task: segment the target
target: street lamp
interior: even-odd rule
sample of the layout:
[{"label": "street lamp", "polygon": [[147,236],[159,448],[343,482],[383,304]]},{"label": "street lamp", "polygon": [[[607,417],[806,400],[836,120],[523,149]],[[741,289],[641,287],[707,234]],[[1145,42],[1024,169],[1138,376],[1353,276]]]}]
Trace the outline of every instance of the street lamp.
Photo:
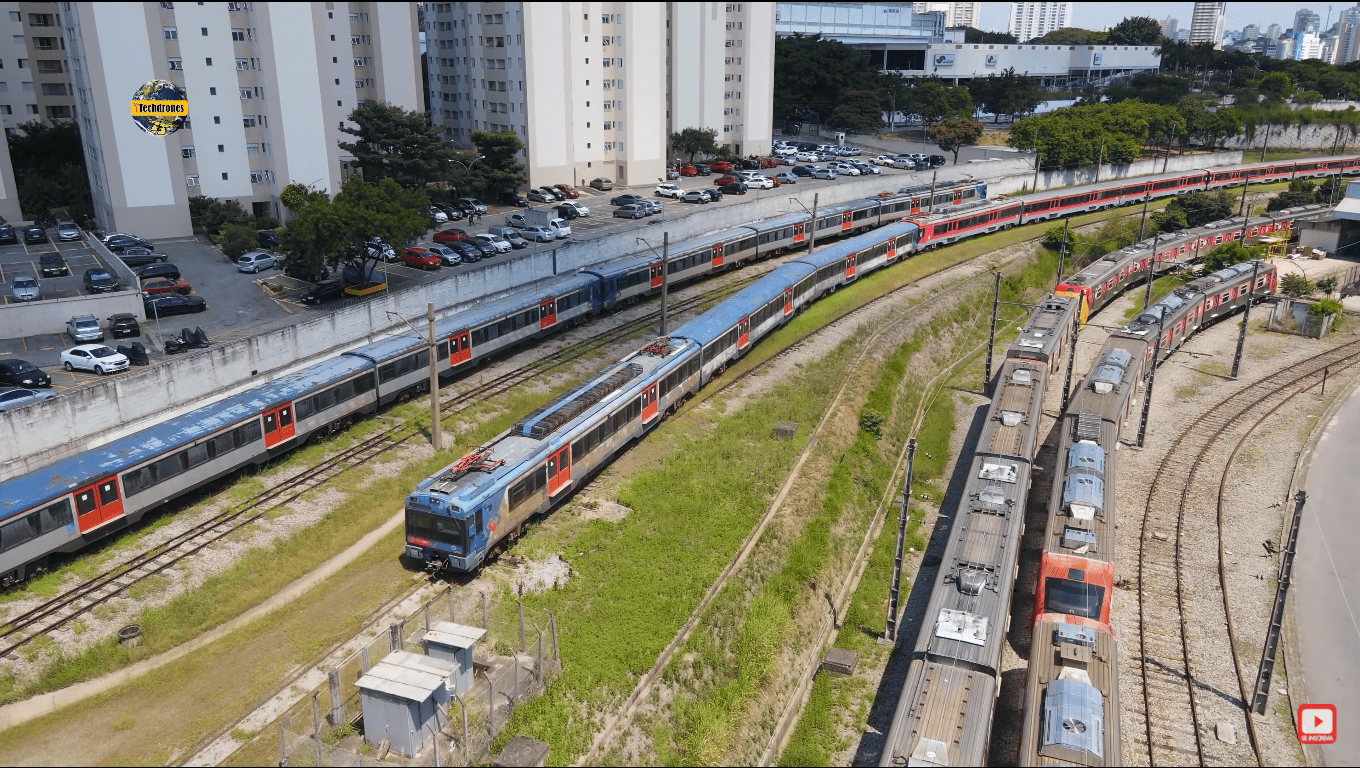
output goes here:
[{"label": "street lamp", "polygon": [[485,158],[485,156],[479,156],[469,163],[464,163],[460,161],[456,160],[450,159],[450,161],[463,167],[465,171],[470,171],[471,166],[476,162],[480,160]]}]

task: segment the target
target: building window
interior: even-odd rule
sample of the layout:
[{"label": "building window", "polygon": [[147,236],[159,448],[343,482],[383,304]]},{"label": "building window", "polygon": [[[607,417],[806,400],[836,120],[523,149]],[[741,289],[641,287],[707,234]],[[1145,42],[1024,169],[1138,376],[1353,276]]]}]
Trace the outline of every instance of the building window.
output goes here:
[{"label": "building window", "polygon": [[33,82],[22,82],[22,90],[26,92],[33,92]]},{"label": "building window", "polygon": [[213,121],[214,119],[214,124],[221,124],[221,120],[220,116],[214,116]]},{"label": "building window", "polygon": [[42,83],[41,88],[42,94],[48,96],[63,96],[67,95],[67,86],[63,83]]},{"label": "building window", "polygon": [[229,179],[229,175],[227,172],[223,172],[221,175],[222,180],[227,180]]},{"label": "building window", "polygon": [[26,69],[28,64],[28,59],[18,59],[17,62],[18,69]]},{"label": "building window", "polygon": [[244,116],[243,119],[243,124],[245,128],[251,128],[256,127],[256,118],[253,116]]},{"label": "building window", "polygon": [[365,88],[365,79],[355,79],[355,88]]},{"label": "building window", "polygon": [[250,180],[252,184],[264,183],[265,179],[265,171],[250,171]]},{"label": "building window", "polygon": [[199,174],[185,174],[185,180],[186,186],[193,187],[198,186],[199,182]]},{"label": "building window", "polygon": [[361,67],[365,66],[363,57],[353,57],[353,67]]},{"label": "building window", "polygon": [[216,87],[210,87],[209,90],[210,91],[210,95],[216,95],[217,91]]},{"label": "building window", "polygon": [[361,39],[360,35],[351,35],[351,45],[361,45]]},{"label": "building window", "polygon": [[177,40],[177,28],[173,26],[165,26],[163,30],[164,39],[169,40]]},{"label": "building window", "polygon": [[181,153],[183,158],[195,158],[195,149],[193,145],[187,145],[181,147]]},{"label": "building window", "polygon": [[29,26],[47,27],[54,26],[53,14],[47,14],[29,13]]},{"label": "building window", "polygon": [[0,115],[12,115],[12,109],[10,105],[0,105]]},{"label": "building window", "polygon": [[243,58],[235,59],[236,67],[237,71],[247,71],[249,68],[249,59]]},{"label": "building window", "polygon": [[238,42],[245,41],[246,37],[244,28],[234,28],[231,30],[232,34],[232,40]]},{"label": "building window", "polygon": [[224,153],[225,149],[224,150],[224,145],[220,144],[217,147],[219,153]]},{"label": "building window", "polygon": [[47,37],[35,37],[33,39],[36,50],[54,50],[58,48],[57,38]]},{"label": "building window", "polygon": [[38,60],[38,71],[41,73],[63,73],[63,62],[59,60]]},{"label": "building window", "polygon": [[168,68],[171,70],[183,70],[182,58],[175,57],[168,59]]},{"label": "building window", "polygon": [[238,89],[239,95],[240,100],[247,100],[251,98],[251,89],[247,87],[243,87]]},{"label": "building window", "polygon": [[205,65],[210,67],[211,65],[212,67],[212,58],[210,57],[206,57],[205,60]]},{"label": "building window", "polygon": [[21,22],[22,17],[20,12],[16,11],[10,11],[9,14],[9,19],[14,22]]}]

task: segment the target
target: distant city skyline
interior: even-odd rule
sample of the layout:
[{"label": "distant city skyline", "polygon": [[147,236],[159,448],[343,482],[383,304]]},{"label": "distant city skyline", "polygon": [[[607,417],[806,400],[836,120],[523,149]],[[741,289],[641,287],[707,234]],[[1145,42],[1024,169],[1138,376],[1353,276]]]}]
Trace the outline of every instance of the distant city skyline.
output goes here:
[{"label": "distant city skyline", "polygon": [[[1180,29],[1189,29],[1194,2],[1146,2],[1136,4],[1134,12],[1125,4],[1076,0],[1073,4],[1073,27],[1096,30],[1115,25],[1128,16],[1149,16],[1161,22],[1169,16],[1178,20]],[[1224,30],[1240,30],[1248,24],[1257,24],[1263,31],[1272,24],[1279,24],[1282,30],[1292,27],[1295,15],[1299,9],[1310,9],[1322,16],[1324,27],[1335,23],[1343,9],[1355,4],[1331,2],[1332,10],[1330,22],[1328,22],[1327,2],[1266,3],[1228,1]],[[979,27],[1005,33],[1008,27],[1011,2],[983,2]]]}]

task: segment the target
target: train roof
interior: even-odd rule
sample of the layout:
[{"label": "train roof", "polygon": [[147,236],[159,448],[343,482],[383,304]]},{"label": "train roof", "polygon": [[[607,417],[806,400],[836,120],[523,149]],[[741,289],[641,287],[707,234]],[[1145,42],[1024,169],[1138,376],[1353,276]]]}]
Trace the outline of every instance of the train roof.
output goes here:
[{"label": "train roof", "polygon": [[1025,699],[1025,714],[1019,763],[1023,765],[1120,765],[1120,727],[1117,641],[1109,631],[1045,619],[1034,626]]},{"label": "train roof", "polygon": [[[863,241],[859,237],[845,240],[839,240],[817,248],[813,253],[803,255],[790,263],[801,263],[811,266],[815,269],[834,263],[858,252],[863,249]],[[909,221],[899,220],[873,230],[877,242],[881,242],[891,237],[903,237],[919,230],[919,225]]]},{"label": "train roof", "polygon": [[1048,295],[1019,332],[1016,339],[1008,348],[1007,356],[1030,357],[1041,355],[1045,360],[1064,352],[1058,348],[1072,330],[1072,315],[1078,301],[1070,296]]},{"label": "train roof", "polygon": [[436,335],[440,337],[477,327],[508,314],[514,314],[530,308],[538,300],[561,296],[596,284],[598,277],[582,272],[542,279],[528,288],[491,301],[478,304],[436,322]]},{"label": "train roof", "polygon": [[1113,335],[1107,339],[1094,364],[1073,394],[1068,408],[1069,412],[1094,414],[1103,420],[1116,422],[1122,419],[1142,376],[1147,344],[1145,340]]},{"label": "train roof", "polygon": [[977,452],[1032,458],[1038,450],[1040,425],[1046,381],[1049,374],[1048,366],[1032,360],[1011,358],[1004,361],[998,374],[996,390],[978,441]]},{"label": "train roof", "polygon": [[407,330],[408,335],[392,337],[374,342],[342,353],[342,355],[355,356],[381,363],[391,359],[404,356],[427,346],[426,340],[414,336],[413,332]]},{"label": "train roof", "polygon": [[[454,475],[455,462],[420,483],[412,494],[428,496],[432,507],[447,506],[463,510],[476,509],[491,493],[498,493],[526,462],[533,464],[577,437],[578,430],[600,411],[610,411],[637,394],[643,385],[657,379],[653,373],[679,365],[694,346],[692,342],[674,335],[650,343],[641,351],[605,368],[590,379],[560,395],[547,405],[524,418],[486,447],[481,461],[495,466],[489,471],[474,470]],[[659,346],[666,354],[650,352]]]},{"label": "train roof", "polygon": [[751,226],[760,231],[768,231],[807,222],[811,220],[811,214],[809,213],[800,211],[754,222]]},{"label": "train roof", "polygon": [[1233,281],[1237,278],[1251,273],[1255,268],[1264,267],[1269,270],[1271,266],[1260,260],[1253,260],[1229,266],[1191,281],[1187,283],[1187,287],[1203,292],[1212,292],[1215,287],[1224,283]]},{"label": "train roof", "polygon": [[0,503],[0,519],[31,508],[78,487],[92,478],[103,478],[166,452],[191,443],[314,390],[371,368],[371,363],[361,358],[342,355],[316,364],[302,370],[155,425],[92,450],[64,459],[22,476],[6,481]]},{"label": "train roof", "polygon": [[815,268],[800,261],[791,261],[762,277],[733,296],[724,300],[714,308],[686,323],[671,333],[672,337],[691,338],[703,345],[716,339],[743,319],[777,297],[783,290],[815,272]]}]

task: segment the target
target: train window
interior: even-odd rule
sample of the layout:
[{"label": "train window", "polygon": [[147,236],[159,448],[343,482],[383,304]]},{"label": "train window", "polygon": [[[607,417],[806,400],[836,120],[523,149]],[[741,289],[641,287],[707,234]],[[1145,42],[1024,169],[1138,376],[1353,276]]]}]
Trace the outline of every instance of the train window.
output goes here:
[{"label": "train window", "polygon": [[209,443],[205,442],[190,447],[186,452],[186,460],[189,468],[195,467],[208,461],[210,457],[209,452]]},{"label": "train window", "polygon": [[70,503],[65,498],[41,510],[40,533],[44,534],[71,525],[73,521]]},{"label": "train window", "polygon": [[385,383],[398,377],[397,367],[397,363],[393,362],[384,365],[379,368],[379,380]]},{"label": "train window", "polygon": [[292,409],[289,407],[279,410],[279,421],[280,427],[287,427],[293,423]]},{"label": "train window", "polygon": [[1046,577],[1045,582],[1045,613],[1058,613],[1083,617],[1095,620],[1100,620],[1105,591],[1103,587],[1056,577]]},{"label": "train window", "polygon": [[317,412],[316,405],[316,397],[304,399],[296,401],[295,405],[297,412],[297,418],[300,420],[305,420],[309,418]]},{"label": "train window", "polygon": [[38,514],[31,514],[0,527],[0,549],[5,551],[18,546],[38,536],[39,532],[39,518]]},{"label": "train window", "polygon": [[151,466],[153,476],[157,483],[166,481],[186,470],[183,453],[178,453],[155,462]]}]

